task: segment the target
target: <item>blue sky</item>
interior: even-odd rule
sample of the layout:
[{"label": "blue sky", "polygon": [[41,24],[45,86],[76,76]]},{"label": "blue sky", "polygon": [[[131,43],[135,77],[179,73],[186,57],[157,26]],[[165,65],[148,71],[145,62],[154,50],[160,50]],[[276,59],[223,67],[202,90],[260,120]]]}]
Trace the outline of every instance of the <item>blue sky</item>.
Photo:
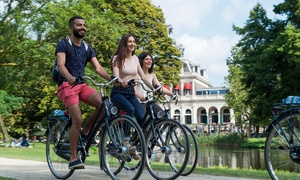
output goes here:
[{"label": "blue sky", "polygon": [[226,65],[226,58],[230,56],[231,47],[235,45],[238,42],[239,38],[232,29],[233,24],[242,28],[248,18],[250,10],[259,2],[267,12],[268,18],[273,19],[280,19],[281,17],[273,13],[273,5],[284,2],[284,0],[203,0],[152,0],[153,4],[160,7],[162,10],[166,19],[166,24],[171,24],[173,28],[173,34],[170,36],[175,40],[177,44],[181,44],[185,47],[184,58],[189,60],[200,66],[201,68],[205,69],[208,76],[208,79],[214,87],[219,87],[224,85],[224,77],[228,75],[228,68]]}]

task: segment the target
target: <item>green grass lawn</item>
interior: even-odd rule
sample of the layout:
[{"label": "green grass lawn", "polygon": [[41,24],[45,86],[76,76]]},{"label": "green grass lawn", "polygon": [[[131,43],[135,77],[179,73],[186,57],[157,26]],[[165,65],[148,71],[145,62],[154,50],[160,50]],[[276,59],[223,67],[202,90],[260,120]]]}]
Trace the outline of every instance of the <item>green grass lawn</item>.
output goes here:
[{"label": "green grass lawn", "polygon": [[[7,158],[17,159],[32,160],[46,162],[45,149],[45,143],[42,142],[38,143],[31,143],[32,148],[20,148],[4,147],[4,145],[0,145],[0,157]],[[264,170],[242,169],[233,169],[226,167],[208,167],[210,168],[197,167],[193,173],[198,174],[214,175],[221,176],[242,177],[246,178],[263,179],[270,179],[268,172]],[[97,149],[96,147],[92,147],[90,151],[91,156],[87,157],[85,164],[90,165],[99,166],[99,161]],[[300,174],[291,173],[285,172],[281,172],[282,176],[280,179],[296,180],[300,179]],[[11,180],[13,179],[6,178],[0,176],[0,180]]]}]

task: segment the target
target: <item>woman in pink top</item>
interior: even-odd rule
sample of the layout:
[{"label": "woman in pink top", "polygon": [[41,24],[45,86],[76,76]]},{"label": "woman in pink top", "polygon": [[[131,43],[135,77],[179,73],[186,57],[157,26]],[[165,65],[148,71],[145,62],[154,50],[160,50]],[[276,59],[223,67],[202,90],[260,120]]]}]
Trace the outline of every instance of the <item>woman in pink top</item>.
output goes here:
[{"label": "woman in pink top", "polygon": [[138,74],[141,78],[146,83],[146,78],[141,67],[140,66],[138,57],[135,54],[136,43],[135,42],[135,37],[131,34],[125,34],[121,39],[119,44],[117,50],[111,59],[111,65],[112,71],[114,76],[119,78],[120,85],[115,85],[112,90],[111,95],[111,99],[112,103],[120,109],[125,110],[127,115],[131,116],[136,118],[138,123],[141,124],[145,113],[138,99],[136,98],[135,93],[134,86],[130,85],[134,80],[135,76]]},{"label": "woman in pink top", "polygon": [[[161,86],[161,84],[158,80],[158,79],[155,73],[153,72],[154,68],[154,60],[152,56],[149,52],[144,52],[139,55],[139,62],[142,69],[145,75],[148,82],[155,86],[156,85]],[[142,104],[144,109],[144,111],[146,111],[147,103],[146,97],[147,93],[146,92],[143,88],[141,84],[138,84],[135,88],[135,92],[136,96]],[[170,91],[164,87],[162,87],[162,91],[161,92],[166,95],[170,96],[174,98],[174,94]],[[157,114],[157,112],[162,111],[164,110],[160,107],[160,106],[155,103],[154,102],[153,107],[154,113]],[[138,76],[135,78],[140,81],[140,77]]]}]

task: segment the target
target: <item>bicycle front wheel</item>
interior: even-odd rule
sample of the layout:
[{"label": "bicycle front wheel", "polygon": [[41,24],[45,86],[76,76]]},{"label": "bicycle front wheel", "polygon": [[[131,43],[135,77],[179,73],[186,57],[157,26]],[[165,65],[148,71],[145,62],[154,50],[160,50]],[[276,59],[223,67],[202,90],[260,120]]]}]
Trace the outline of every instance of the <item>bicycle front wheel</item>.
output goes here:
[{"label": "bicycle front wheel", "polygon": [[[140,127],[136,121],[132,118],[126,115],[120,115],[109,120],[109,129],[104,129],[102,134],[101,132],[101,143],[99,153],[100,158],[101,166],[106,173],[113,179],[137,179],[140,177],[145,165],[146,145],[144,135]],[[133,143],[131,138],[129,138],[135,136]]]},{"label": "bicycle front wheel", "polygon": [[[299,167],[300,159],[300,112],[294,112],[290,111],[290,113],[286,113],[283,115],[278,117],[278,122],[274,121],[269,128],[267,138],[265,144],[265,148],[264,152],[265,162],[266,167],[270,176],[273,180],[286,179],[281,172],[286,171],[298,173],[300,172],[300,165]],[[299,179],[299,175],[295,173],[296,179]]]},{"label": "bicycle front wheel", "polygon": [[61,179],[66,179],[70,177],[74,172],[74,168],[73,170],[68,169],[70,154],[69,150],[67,149],[61,149],[61,143],[65,143],[63,142],[67,137],[68,120],[54,120],[49,129],[48,129],[46,144],[46,155],[48,166],[51,172],[56,178]]},{"label": "bicycle front wheel", "polygon": [[148,146],[147,159],[146,164],[149,172],[155,179],[166,180],[176,179],[182,173],[186,166],[188,161],[190,150],[190,146],[188,136],[183,126],[179,122],[172,119],[164,119],[156,122],[154,127],[154,131],[149,130],[146,137],[147,148]]}]

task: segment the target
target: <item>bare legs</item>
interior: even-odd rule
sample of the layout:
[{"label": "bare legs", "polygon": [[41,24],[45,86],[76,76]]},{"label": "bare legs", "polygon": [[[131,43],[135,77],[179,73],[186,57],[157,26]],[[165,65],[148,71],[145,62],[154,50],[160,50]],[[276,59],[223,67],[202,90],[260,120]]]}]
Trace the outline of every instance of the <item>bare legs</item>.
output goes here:
[{"label": "bare legs", "polygon": [[[102,104],[102,102],[101,97],[99,93],[95,92],[89,97],[86,103],[91,106],[96,107],[96,108],[91,114],[86,124],[81,131],[82,124],[82,116],[80,108],[78,104],[73,105],[69,107],[68,106],[68,111],[72,119],[72,125],[70,129],[70,162],[77,160],[77,146],[80,133],[80,130],[83,135],[87,135],[92,126],[96,116]],[[105,112],[101,112],[101,116],[103,113]]]}]

